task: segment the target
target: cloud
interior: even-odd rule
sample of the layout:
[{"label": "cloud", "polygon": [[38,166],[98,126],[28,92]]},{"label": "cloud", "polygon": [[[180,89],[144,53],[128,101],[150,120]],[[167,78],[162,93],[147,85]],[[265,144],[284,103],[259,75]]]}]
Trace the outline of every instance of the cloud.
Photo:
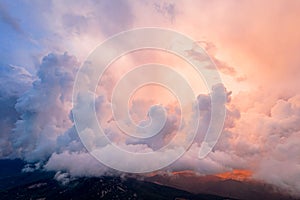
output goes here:
[{"label": "cloud", "polygon": [[[163,127],[160,126],[161,122],[164,121],[164,118],[160,112],[162,110],[159,105],[155,105],[150,107],[149,111],[148,115],[148,119],[144,120],[142,120],[139,124],[139,126],[143,127],[149,124],[152,124],[152,127],[150,127],[144,130],[145,129],[137,130],[137,132],[143,131],[141,132],[147,131],[146,135],[153,135],[153,133],[158,133],[153,136],[145,139],[141,139],[129,137],[126,140],[126,144],[147,144],[148,147],[155,151],[161,148],[171,140],[174,136],[178,130],[177,131],[179,124],[180,118],[180,114],[176,113],[165,113],[167,114],[166,118],[167,118]],[[162,108],[166,110],[171,110],[171,105],[170,107]],[[150,121],[149,115],[151,115],[151,119]],[[162,129],[157,129],[160,128]]]},{"label": "cloud", "polygon": [[67,185],[72,179],[68,173],[63,173],[60,171],[59,171],[55,174],[54,179],[56,180],[62,184],[65,185]]},{"label": "cloud", "polygon": [[268,152],[268,155],[263,156],[255,172],[255,175],[258,179],[262,179],[270,183],[275,184],[292,192],[295,194],[299,194],[300,188],[300,160],[299,156],[300,148],[298,144],[300,137],[300,127],[299,123],[300,117],[300,96],[297,95],[287,100],[280,100],[271,108],[271,118],[267,121],[264,129],[265,131],[262,136],[262,141],[265,141],[265,145],[262,147],[264,151]]},{"label": "cloud", "polygon": [[[132,25],[134,18],[129,2],[124,0],[119,0],[115,1],[99,1],[101,2],[90,1],[77,4],[71,3],[72,8],[70,9],[68,5],[64,2],[53,5],[54,7],[59,6],[64,9],[64,12],[59,13],[62,17],[62,24],[65,29],[69,30],[73,33],[80,35],[81,34],[87,34],[91,33],[91,31],[100,33],[101,32],[108,36],[115,34],[121,31],[125,30]],[[83,6],[85,9],[81,9]]]},{"label": "cloud", "polygon": [[59,154],[54,153],[49,159],[47,163],[44,167],[48,170],[58,171],[62,171],[67,172],[73,176],[78,176],[80,177],[85,176],[89,177],[94,176],[100,176],[108,172],[108,170],[105,166],[101,165],[99,161],[98,161],[88,153],[84,152],[74,152],[72,153],[68,152],[64,152]]},{"label": "cloud", "polygon": [[[219,71],[223,73],[231,76],[234,77],[237,75],[236,72],[235,68],[232,67],[227,64],[216,57],[216,46],[211,42],[201,41],[196,42],[203,48],[205,49],[212,60],[216,66],[216,67]],[[193,49],[186,51],[188,55],[197,60],[201,62],[202,61],[207,57]],[[208,69],[215,70],[215,67],[213,66],[209,66],[209,65],[205,67]]]},{"label": "cloud", "polygon": [[11,131],[14,127],[14,124],[21,115],[16,111],[15,106],[18,98],[23,95],[24,92],[30,88],[33,78],[24,68],[16,66],[7,65],[5,66],[0,66],[0,108],[1,112],[0,119],[0,157],[7,157],[12,150],[10,139],[10,135]]},{"label": "cloud", "polygon": [[[1,146],[2,156],[18,157],[47,170],[61,171],[56,178],[63,181],[67,181],[69,176],[100,176],[104,174],[120,174],[99,163],[93,156],[88,153],[82,144],[75,129],[71,115],[77,108],[72,108],[71,100],[73,83],[79,64],[76,57],[66,54],[50,54],[44,57],[38,71],[34,83],[32,76],[22,68],[10,66],[2,68],[2,75],[0,81],[13,81],[11,87],[4,87],[1,91],[3,95],[3,105],[8,105],[8,113],[7,128],[3,135],[4,139]],[[200,124],[196,141],[182,157],[164,170],[170,171],[185,170],[193,170],[201,174],[213,174],[225,172],[234,169],[243,169],[252,170],[254,179],[259,179],[274,184],[295,194],[299,191],[298,179],[299,169],[298,147],[297,142],[299,138],[300,127],[297,123],[300,119],[300,99],[299,95],[284,99],[279,99],[272,105],[261,109],[259,104],[246,106],[239,103],[242,97],[252,102],[259,98],[258,94],[251,96],[245,93],[231,98],[231,93],[226,91],[224,86],[219,86],[212,90],[216,93],[222,91],[227,93],[227,117],[221,138],[211,153],[205,159],[198,159],[198,153],[209,123],[211,106],[209,94],[202,94],[198,96],[197,101],[200,114]],[[182,134],[177,130],[180,112],[173,112],[179,109],[170,104],[163,108],[169,112],[165,127],[161,131],[157,138],[134,140],[123,134],[113,121],[107,119],[111,118],[110,108],[111,104],[106,97],[100,94],[96,101],[96,111],[108,137],[118,146],[131,152],[152,152],[167,144],[177,134]],[[119,163],[130,161],[136,164],[136,168],[143,167],[140,162],[130,157],[126,158],[111,154],[112,146],[100,144],[96,142],[95,134],[92,130],[86,137],[91,141],[91,147],[100,151],[102,155],[107,155],[105,159],[109,159]],[[133,103],[132,112],[140,113],[149,102],[141,99],[137,104]],[[153,118],[161,115],[159,107],[155,106],[149,109]],[[160,157],[157,163],[163,162],[167,157]],[[171,154],[176,154],[176,148],[169,149]],[[277,173],[285,168],[289,168],[283,173]],[[29,166],[27,171],[37,169]],[[11,79],[12,76],[18,76],[18,79]],[[141,121],[142,125],[148,121]],[[146,159],[143,164],[148,165]]]},{"label": "cloud", "polygon": [[172,22],[174,21],[177,14],[176,11],[176,5],[175,3],[163,2],[160,1],[158,2],[153,3],[153,6],[156,11],[160,14],[168,19]]},{"label": "cloud", "polygon": [[0,92],[1,96],[2,99],[12,97],[18,97],[22,95],[30,86],[32,82],[34,77],[24,68],[22,67],[10,65],[3,65],[5,66],[0,66],[0,83],[2,87]]},{"label": "cloud", "polygon": [[11,15],[3,4],[0,4],[0,17],[1,21],[5,23],[13,29],[13,30],[22,35],[25,35],[25,33],[21,27],[18,20],[15,18],[11,16]]},{"label": "cloud", "polygon": [[60,55],[50,54],[44,58],[37,73],[38,79],[34,81],[32,87],[23,95],[18,99],[15,108],[20,115],[20,119],[16,123],[12,133],[12,144],[14,149],[14,153],[28,161],[38,161],[46,159],[54,152],[56,145],[56,140],[58,136],[63,134],[66,130],[72,126],[69,116],[69,112],[72,106],[71,99],[73,83],[78,65],[76,58],[65,53],[66,54]]},{"label": "cloud", "polygon": [[[240,168],[249,169],[253,171],[254,178],[265,181],[269,183],[274,184],[291,192],[296,195],[299,194],[299,174],[300,170],[299,165],[300,161],[299,156],[299,145],[295,144],[300,140],[300,128],[299,124],[300,100],[299,95],[295,95],[295,96],[285,100],[280,99],[272,106],[271,106],[267,112],[254,109],[246,111],[241,111],[240,117],[235,120],[235,125],[227,129],[220,138],[219,143],[216,147],[216,150],[227,152],[228,155],[236,156],[242,160],[243,165],[240,165]],[[233,166],[237,161],[228,164]]]}]

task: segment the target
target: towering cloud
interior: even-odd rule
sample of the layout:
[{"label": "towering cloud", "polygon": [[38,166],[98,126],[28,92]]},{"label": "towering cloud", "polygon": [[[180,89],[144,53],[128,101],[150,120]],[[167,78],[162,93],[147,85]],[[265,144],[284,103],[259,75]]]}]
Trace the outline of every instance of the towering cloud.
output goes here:
[{"label": "towering cloud", "polygon": [[60,55],[50,54],[43,59],[37,74],[38,75],[37,80],[34,81],[31,88],[17,100],[15,107],[17,111],[20,115],[20,119],[16,122],[15,127],[12,132],[12,145],[14,150],[13,154],[28,161],[42,161],[46,159],[55,151],[56,145],[56,140],[58,136],[63,134],[66,130],[72,126],[69,114],[72,104],[71,99],[73,82],[78,64],[76,58],[65,53],[66,54]]},{"label": "towering cloud", "polygon": [[15,106],[18,98],[23,95],[24,92],[31,87],[31,83],[33,79],[29,72],[27,72],[24,68],[10,65],[0,66],[0,108],[1,112],[0,119],[0,157],[7,157],[12,150],[13,152],[13,148],[10,141],[11,137],[11,132],[14,127],[14,124],[21,115],[16,111]]}]

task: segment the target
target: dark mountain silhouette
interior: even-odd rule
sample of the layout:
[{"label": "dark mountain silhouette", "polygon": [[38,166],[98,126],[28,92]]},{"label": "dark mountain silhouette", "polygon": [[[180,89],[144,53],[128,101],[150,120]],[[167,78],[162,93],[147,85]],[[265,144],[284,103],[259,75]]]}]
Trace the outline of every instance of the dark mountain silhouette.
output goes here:
[{"label": "dark mountain silhouette", "polygon": [[37,170],[33,172],[27,173],[22,172],[25,162],[18,160],[0,160],[0,200],[54,200],[83,200],[106,199],[111,200],[115,199],[126,200],[141,200],[145,199],[164,200],[170,199],[175,200],[226,200],[234,199],[279,200],[296,199],[293,197],[285,194],[272,185],[248,180],[243,180],[223,179],[216,176],[198,176],[191,172],[181,172],[174,175],[166,174],[158,174],[147,177],[127,176],[127,178],[108,176],[70,179],[70,182],[66,184],[54,180],[55,172],[48,172]]},{"label": "dark mountain silhouette", "polygon": [[0,167],[1,175],[0,180],[0,199],[3,200],[60,200],[92,200],[96,199],[119,200],[170,200],[168,199],[177,200],[218,200],[231,199],[215,195],[205,194],[193,194],[189,192],[174,188],[132,178],[125,178],[106,176],[95,178],[77,178],[72,180],[67,184],[63,184],[53,179],[55,173],[51,172],[37,171],[26,173],[21,172],[24,163],[20,160],[6,161],[0,160]]}]

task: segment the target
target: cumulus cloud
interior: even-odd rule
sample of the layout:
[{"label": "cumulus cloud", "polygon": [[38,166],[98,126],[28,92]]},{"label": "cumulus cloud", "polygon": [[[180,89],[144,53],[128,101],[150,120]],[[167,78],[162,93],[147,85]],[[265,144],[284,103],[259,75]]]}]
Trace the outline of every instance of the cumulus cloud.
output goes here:
[{"label": "cumulus cloud", "polygon": [[23,95],[26,90],[30,88],[33,78],[28,71],[21,67],[9,65],[4,66],[0,66],[0,108],[1,112],[0,119],[0,157],[4,157],[8,156],[11,151],[13,150],[11,144],[10,139],[10,135],[11,131],[14,127],[14,124],[21,115],[16,111],[15,106],[18,98]]},{"label": "cumulus cloud", "polygon": [[[56,170],[67,171],[74,176],[83,175],[102,174],[109,169],[100,164],[84,149],[79,139],[71,117],[72,108],[71,101],[72,89],[75,76],[79,64],[76,58],[65,53],[61,55],[57,54],[50,54],[44,57],[37,72],[37,76],[33,82],[31,82],[31,76],[26,71],[16,70],[20,75],[21,87],[17,88],[21,91],[14,91],[14,86],[18,86],[17,83],[11,84],[12,87],[2,91],[12,96],[16,95],[16,100],[12,105],[18,114],[18,118],[14,119],[15,123],[13,128],[9,132],[10,136],[8,141],[11,143],[10,157],[16,157],[21,158],[31,163],[45,164],[44,168],[48,170]],[[175,134],[178,128],[178,124],[180,113],[172,111],[172,115],[168,116],[166,124],[161,131],[158,137],[149,141],[143,140],[130,140],[122,134],[116,125],[111,125],[107,121],[106,133],[111,134],[113,141],[133,152],[149,152],[153,151],[169,142],[172,134]],[[155,123],[159,123],[162,112],[159,106],[152,106],[149,111],[154,125],[152,128],[156,129]],[[97,106],[99,114],[105,119],[105,109],[110,109],[110,102],[99,96]],[[111,159],[110,150],[110,146],[105,145],[101,150],[103,154],[107,154],[107,158]],[[75,162],[92,163],[86,170],[81,167],[76,167]],[[199,98],[200,109],[208,109],[203,107],[208,102],[207,98]],[[36,169],[36,164],[28,165],[25,171],[30,171]],[[116,163],[125,158],[116,156]],[[176,110],[176,108],[166,107],[165,110]],[[169,149],[170,153],[175,153],[177,149]],[[146,121],[140,121],[141,125],[149,123]],[[202,124],[206,123],[207,118],[204,117]],[[96,139],[89,138],[92,143]],[[91,132],[88,137],[96,134]],[[138,162],[137,169],[140,165],[140,162]],[[12,73],[8,70],[7,74]],[[25,85],[27,80],[28,86]],[[163,160],[168,158],[162,157]],[[203,112],[204,115],[208,114]]]},{"label": "cumulus cloud", "polygon": [[[45,48],[52,51],[68,49],[81,59],[98,43],[108,36],[132,27],[147,26],[160,26],[174,28],[189,35],[198,40],[212,42],[201,42],[214,60],[222,73],[233,78],[236,82],[228,81],[226,87],[235,92],[239,86],[238,81],[243,80],[251,85],[251,90],[237,93],[229,99],[231,95],[228,92],[227,116],[224,128],[218,143],[210,154],[204,159],[198,160],[198,152],[210,119],[210,99],[208,94],[200,94],[197,99],[200,112],[200,125],[196,141],[185,155],[166,169],[171,171],[189,169],[205,174],[213,174],[235,169],[247,169],[253,171],[253,178],[275,184],[296,194],[300,193],[299,182],[299,141],[300,137],[299,116],[299,63],[300,29],[295,19],[299,18],[299,2],[262,2],[258,1],[244,2],[229,1],[225,3],[212,1],[190,1],[171,3],[163,2],[145,3],[137,2],[132,4],[125,1],[99,2],[94,5],[94,1],[82,2],[56,1],[51,3],[35,2],[37,18],[39,28],[47,33],[38,40]],[[67,181],[70,176],[97,176],[111,171],[96,161],[83,147],[72,120],[72,112],[77,109],[72,107],[71,95],[74,80],[79,64],[75,57],[65,54],[48,54],[37,67],[37,75],[32,75],[22,67],[7,65],[0,66],[0,157],[22,158],[34,164],[26,166],[25,171],[43,167],[48,170],[61,171],[55,176],[57,180]],[[97,94],[96,107],[98,117],[104,127],[104,131],[113,142],[131,151],[152,151],[158,149],[172,139],[177,130],[179,113],[170,112],[165,126],[157,137],[149,140],[130,139],[122,134],[114,122],[110,113],[111,104],[105,94]],[[12,17],[5,7],[0,5],[0,15],[3,22],[19,33],[23,32],[18,21]],[[143,100],[133,106],[130,112],[137,113],[148,104]],[[103,146],[103,152],[110,156],[110,146]],[[192,57],[202,59],[192,51],[188,52]],[[115,77],[108,77],[106,83],[113,83]],[[175,109],[168,105],[164,107],[167,111]],[[146,119],[141,125],[147,124],[150,119]],[[92,138],[94,133],[87,131]],[[113,87],[107,84],[109,91]],[[149,59],[144,56],[139,59]],[[117,163],[123,158],[117,158]],[[148,20],[150,15],[152,20]]]},{"label": "cumulus cloud", "polygon": [[[220,152],[221,157],[215,157],[215,161],[222,163],[226,167],[244,169],[250,169],[253,173],[253,177],[278,186],[287,190],[296,195],[299,194],[299,174],[300,170],[299,165],[300,161],[299,156],[299,145],[295,144],[299,142],[300,137],[299,132],[300,127],[298,121],[300,120],[299,115],[299,94],[286,100],[280,99],[272,106],[270,107],[268,112],[261,110],[254,109],[246,111],[240,111],[239,118],[233,118],[234,125],[226,127],[215,149],[215,152]],[[212,153],[207,157],[213,157],[216,153]]]},{"label": "cumulus cloud", "polygon": [[[2,101],[10,104],[8,112],[11,118],[10,122],[5,124],[7,132],[2,132],[3,137],[2,156],[19,157],[33,164],[29,164],[23,171],[30,171],[43,168],[47,170],[53,170],[62,172],[57,174],[56,179],[67,183],[71,176],[100,176],[104,174],[121,174],[97,162],[95,158],[86,151],[79,138],[72,119],[72,113],[76,108],[72,108],[71,99],[74,78],[79,65],[76,58],[65,53],[61,55],[57,54],[50,54],[44,57],[35,78],[22,68],[11,66],[2,68],[1,82],[16,80],[10,86],[1,89],[3,96]],[[266,109],[247,105],[245,111],[236,105],[244,94],[231,99],[231,93],[227,92],[227,117],[221,138],[211,153],[205,159],[199,159],[198,154],[200,147],[206,133],[211,115],[211,102],[208,94],[198,95],[197,102],[200,113],[200,125],[195,142],[181,158],[164,170],[173,171],[190,169],[202,174],[211,174],[220,173],[234,169],[247,169],[253,171],[253,177],[279,186],[295,194],[299,191],[298,179],[299,173],[298,141],[300,128],[298,124],[300,113],[300,99],[299,95],[284,99],[280,99]],[[110,115],[111,104],[104,95],[99,95],[96,100],[96,110],[100,121],[104,122],[105,133],[114,143],[131,152],[152,152],[167,144],[178,132],[178,124],[180,112],[173,112],[179,109],[170,105],[165,107],[166,112],[170,110],[165,126],[157,136],[149,139],[133,139],[123,134],[112,120]],[[130,157],[126,158],[111,154],[111,145],[101,145],[94,143],[96,139],[92,136],[96,134],[92,130],[91,134],[86,135],[91,142],[93,148],[101,151],[101,154],[106,155],[106,159],[112,159],[116,162],[133,161]],[[133,106],[131,113],[135,111],[139,112],[139,107],[143,108],[143,104],[148,105],[149,102],[139,101],[139,106]],[[161,114],[156,106],[149,109],[153,117]],[[217,86],[213,92],[227,91]],[[136,168],[142,167],[141,163],[137,162]],[[11,79],[11,76],[19,76],[19,79]],[[285,168],[289,169],[282,173],[278,172]],[[142,125],[149,122],[141,120]],[[173,149],[170,153],[175,153],[177,149]],[[168,158],[160,157],[161,161]]]},{"label": "cumulus cloud", "polygon": [[46,159],[54,152],[56,144],[57,137],[65,132],[72,124],[69,117],[69,112],[71,108],[71,99],[73,82],[78,64],[75,57],[65,54],[61,55],[49,54],[48,56],[44,57],[37,74],[39,78],[35,81],[34,81],[31,88],[17,100],[15,107],[17,111],[20,115],[20,119],[16,123],[12,133],[12,144],[16,155],[28,161],[37,161]]},{"label": "cumulus cloud", "polygon": [[298,144],[300,137],[300,126],[298,122],[300,121],[300,96],[297,95],[287,100],[278,100],[276,104],[272,108],[270,117],[265,116],[264,119],[263,131],[260,140],[264,144],[261,148],[264,155],[260,159],[257,167],[255,171],[255,177],[259,179],[265,180],[270,183],[275,184],[292,192],[295,194],[299,194],[300,188],[299,181],[300,183],[300,160],[299,156],[300,148]]}]

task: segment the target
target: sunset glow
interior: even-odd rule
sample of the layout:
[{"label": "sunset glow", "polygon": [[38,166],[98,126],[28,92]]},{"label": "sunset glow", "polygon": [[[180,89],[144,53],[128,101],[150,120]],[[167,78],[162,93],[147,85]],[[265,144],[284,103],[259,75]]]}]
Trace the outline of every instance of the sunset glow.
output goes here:
[{"label": "sunset glow", "polygon": [[235,169],[229,172],[226,172],[219,174],[214,175],[216,176],[223,179],[231,179],[240,181],[249,180],[251,178],[252,174],[252,172],[248,170],[241,170]]}]

